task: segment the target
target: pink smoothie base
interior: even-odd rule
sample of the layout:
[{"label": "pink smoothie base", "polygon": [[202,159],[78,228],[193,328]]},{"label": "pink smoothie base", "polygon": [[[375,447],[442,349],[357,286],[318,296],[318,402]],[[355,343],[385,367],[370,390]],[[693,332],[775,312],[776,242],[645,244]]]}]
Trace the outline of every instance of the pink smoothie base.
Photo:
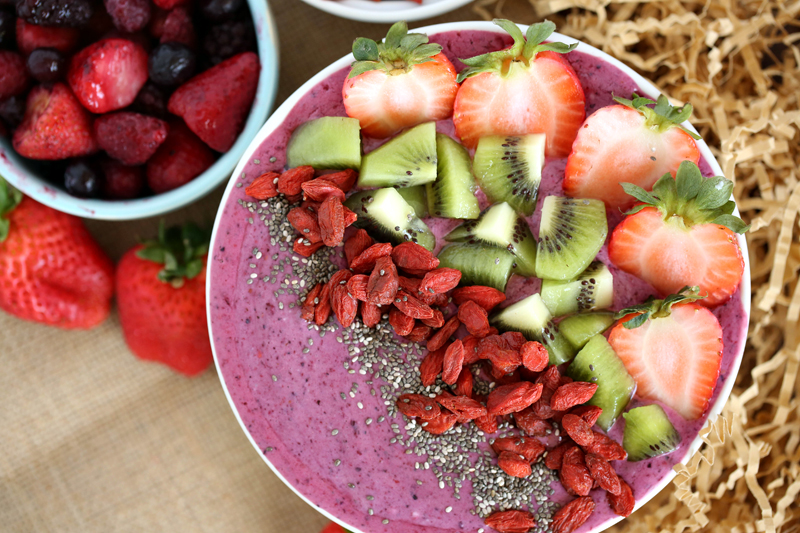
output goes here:
[{"label": "pink smoothie base", "polygon": [[[285,148],[292,131],[304,121],[322,116],[345,116],[340,91],[351,59],[343,58],[306,84],[275,113],[251,146],[235,172],[222,203],[215,226],[208,277],[209,324],[216,362],[227,396],[248,437],[270,467],[307,502],[350,529],[365,532],[437,532],[475,531],[484,526],[482,519],[469,513],[473,506],[467,481],[457,501],[450,490],[440,490],[433,473],[414,469],[421,457],[403,454],[403,447],[387,445],[393,434],[389,423],[406,424],[401,416],[367,426],[364,420],[387,414],[382,398],[369,394],[368,375],[348,374],[341,364],[350,357],[333,333],[322,338],[299,318],[299,309],[289,307],[295,296],[275,296],[276,285],[260,282],[246,284],[255,271],[260,278],[270,273],[277,246],[271,248],[268,229],[239,202],[248,200],[242,186],[263,172],[284,169]],[[682,439],[681,449],[669,455],[639,463],[615,462],[616,471],[632,486],[639,508],[674,477],[673,466],[689,457],[700,444],[697,434],[708,418],[717,416],[732,388],[744,348],[749,312],[749,264],[741,286],[730,302],[714,310],[724,330],[724,352],[720,377],[707,415],[696,421],[687,422],[666,408]],[[654,97],[658,94],[653,86],[615,60],[584,44],[567,56],[579,76],[586,94],[587,114],[612,103],[611,93],[628,98],[633,91]],[[457,23],[423,28],[460,69],[458,59],[505,47],[510,41],[489,23]],[[614,310],[642,301],[653,292],[649,285],[612,267],[615,281]],[[601,490],[591,492],[598,507],[580,532],[601,531],[621,518],[612,513]],[[548,194],[560,194],[565,160],[547,160],[539,202]],[[511,302],[538,290],[539,281],[514,277],[507,288]],[[721,171],[704,143],[699,143],[703,156],[700,167],[704,175],[720,175]],[[436,220],[431,226],[439,238],[457,222]],[[562,503],[571,499],[555,481],[553,499]],[[617,422],[609,435],[621,443],[624,421]],[[355,399],[342,400],[339,393],[350,391],[353,383],[360,383]],[[438,122],[437,130],[453,135],[452,121]],[[538,226],[538,209],[529,221],[534,231]],[[610,230],[622,217],[609,214]],[[314,341],[308,353],[302,353],[310,336]],[[364,143],[367,152],[378,144],[370,141]],[[260,260],[253,257],[256,248],[264,255]],[[598,258],[607,263],[605,247]],[[740,238],[746,262],[747,256],[744,238]],[[553,40],[573,41],[554,34]]]}]

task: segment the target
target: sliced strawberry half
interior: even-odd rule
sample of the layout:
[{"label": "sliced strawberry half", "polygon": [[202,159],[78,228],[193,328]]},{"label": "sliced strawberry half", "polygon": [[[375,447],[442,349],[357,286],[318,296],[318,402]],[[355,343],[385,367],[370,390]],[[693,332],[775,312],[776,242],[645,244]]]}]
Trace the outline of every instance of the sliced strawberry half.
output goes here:
[{"label": "sliced strawberry half", "polygon": [[422,34],[408,34],[406,22],[398,22],[392,26],[384,40],[380,44],[365,38],[356,39],[353,46],[353,54],[356,60],[344,84],[342,93],[346,111],[349,116],[358,119],[365,134],[377,138],[387,137],[403,129],[426,122],[444,119],[451,116],[458,87],[456,69],[441,51],[441,45],[428,43],[428,37]]},{"label": "sliced strawberry half", "polygon": [[489,135],[517,135],[533,133],[546,133],[546,155],[554,157],[567,157],[585,116],[585,97],[579,79],[570,65],[560,54],[570,52],[576,45],[568,46],[562,43],[543,43],[555,29],[555,25],[548,21],[530,26],[525,37],[515,23],[505,20],[494,20],[496,24],[508,32],[514,38],[514,44],[508,49],[462,60],[469,67],[459,74],[458,81],[463,81],[456,97],[453,118],[457,135],[467,147],[474,148],[481,137]]},{"label": "sliced strawberry half", "polygon": [[[569,196],[601,199],[611,208],[630,208],[635,200],[625,192],[620,184],[624,182],[633,183],[649,191],[658,179],[666,173],[675,174],[682,161],[687,160],[698,163],[700,155],[695,140],[701,137],[679,125],[691,116],[692,106],[688,104],[681,108],[673,108],[662,94],[657,102],[634,95],[633,101],[615,98],[621,104],[602,108],[586,119],[579,131],[570,153],[565,173],[564,190]],[[654,104],[654,108],[647,107]]]},{"label": "sliced strawberry half", "polygon": [[661,300],[652,300],[642,305],[621,311],[622,318],[610,333],[609,342],[636,382],[636,395],[641,398],[657,400],[672,408],[687,420],[697,419],[705,412],[716,385],[720,370],[723,348],[722,329],[716,317],[707,309],[691,301],[700,297],[688,290]]},{"label": "sliced strawberry half", "polygon": [[700,293],[708,296],[701,303],[707,306],[716,306],[728,300],[739,285],[744,269],[744,259],[735,233],[742,233],[748,229],[740,219],[731,215],[735,204],[729,200],[733,185],[723,177],[703,178],[695,163],[685,162],[679,167],[676,179],[667,173],[656,183],[652,195],[635,185],[623,184],[624,189],[641,201],[615,229],[609,243],[609,258],[617,267],[650,283],[662,296],[676,292],[685,286],[700,286]]}]

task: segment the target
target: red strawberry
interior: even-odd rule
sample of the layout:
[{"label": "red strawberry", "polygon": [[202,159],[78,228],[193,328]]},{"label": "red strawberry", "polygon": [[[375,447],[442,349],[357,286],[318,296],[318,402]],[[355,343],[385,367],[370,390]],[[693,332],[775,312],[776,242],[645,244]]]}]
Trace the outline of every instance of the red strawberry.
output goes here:
[{"label": "red strawberry", "polygon": [[142,46],[127,39],[109,38],[94,43],[80,51],[72,58],[68,72],[67,79],[76,96],[85,107],[94,113],[104,113],[122,108],[131,104],[148,78],[147,53]]},{"label": "red strawberry", "polygon": [[190,48],[195,48],[196,44],[196,35],[189,11],[186,7],[177,7],[169,12],[164,20],[161,34],[159,35],[160,43],[171,42],[177,42],[185,45]]},{"label": "red strawberry", "polygon": [[149,160],[146,169],[148,185],[155,193],[159,193],[174,189],[190,181],[202,173],[214,163],[215,159],[213,152],[181,122],[174,122],[170,124],[169,134],[166,140]]},{"label": "red strawberry", "polygon": [[685,286],[700,286],[700,293],[708,296],[701,304],[713,307],[728,300],[739,285],[744,269],[744,262],[735,232],[742,233],[748,229],[740,219],[731,215],[735,203],[729,200],[734,185],[723,177],[703,178],[698,167],[689,161],[680,164],[676,179],[666,173],[656,184],[651,195],[636,185],[622,184],[626,191],[641,201],[615,229],[609,243],[609,258],[617,267],[650,283],[662,296],[676,292]]},{"label": "red strawberry", "polygon": [[186,82],[175,91],[168,102],[168,111],[182,117],[191,130],[213,149],[220,152],[225,152],[232,146],[242,128],[255,96],[260,70],[258,56],[250,51],[237,55],[209,69]]},{"label": "red strawberry", "polygon": [[116,288],[120,322],[126,342],[135,355],[142,359],[160,362],[186,375],[197,375],[208,367],[213,357],[208,334],[205,305],[205,291],[206,267],[209,235],[193,225],[189,224],[182,228],[176,227],[166,230],[160,227],[158,240],[134,247],[125,254],[118,264]]},{"label": "red strawberry", "polygon": [[94,124],[94,130],[99,147],[107,152],[109,156],[127,165],[139,165],[144,164],[167,138],[168,128],[167,123],[159,119],[131,112],[119,112],[98,117]]},{"label": "red strawberry", "polygon": [[153,3],[160,8],[167,10],[170,10],[177,6],[187,4],[189,0],[153,0]]},{"label": "red strawberry", "polygon": [[469,67],[459,74],[458,81],[463,81],[456,98],[453,118],[457,135],[467,147],[474,148],[481,137],[491,135],[546,133],[546,156],[563,157],[568,155],[585,115],[584,93],[576,73],[561,54],[571,51],[576,45],[568,46],[562,43],[543,43],[555,29],[555,25],[548,21],[530,26],[525,37],[513,22],[498,19],[494,22],[514,37],[514,44],[508,49],[462,60]]},{"label": "red strawberry", "polygon": [[319,533],[348,533],[348,531],[341,526],[335,523],[331,522]]},{"label": "red strawberry", "polygon": [[151,14],[150,4],[148,0],[104,0],[104,4],[116,27],[120,30],[127,32],[135,32],[140,30],[148,24]]},{"label": "red strawberry", "polygon": [[138,197],[143,189],[145,180],[144,173],[144,168],[140,166],[126,166],[119,162],[109,158],[102,160],[99,164],[104,176],[102,188],[103,196],[110,199],[130,199]]},{"label": "red strawberry", "polygon": [[44,86],[38,86],[31,90],[28,96],[24,120],[13,134],[13,148],[21,155],[32,159],[55,160],[87,155],[97,151],[97,145],[93,135],[91,116],[80,104],[67,86],[62,83],[56,83],[49,89]]},{"label": "red strawberry", "polygon": [[113,292],[113,264],[92,238],[79,218],[52,209],[22,195],[10,187],[0,177],[0,308],[20,318],[68,329],[87,329],[98,325],[109,316]]},{"label": "red strawberry", "polygon": [[75,48],[80,38],[79,30],[75,28],[59,27],[46,27],[33,24],[27,22],[21,18],[17,18],[16,25],[16,39],[18,48],[21,53],[26,56],[38,48],[53,48],[65,55],[70,54]]},{"label": "red strawberry", "polygon": [[689,420],[697,419],[705,412],[717,382],[723,350],[722,329],[716,317],[708,309],[691,302],[702,296],[686,291],[663,300],[650,299],[644,304],[620,311],[622,318],[610,333],[609,342],[637,384],[636,395],[642,398],[661,401]]},{"label": "red strawberry", "polygon": [[701,137],[679,125],[691,116],[692,108],[690,104],[678,109],[672,107],[665,96],[659,96],[657,103],[634,95],[633,101],[615,98],[621,104],[602,108],[586,119],[573,145],[565,171],[564,190],[569,196],[601,199],[611,208],[629,208],[633,203],[633,198],[625,193],[620,183],[626,182],[633,183],[649,191],[658,179],[666,173],[674,175],[682,161],[687,160],[697,163],[700,156],[695,140]]},{"label": "red strawberry", "polygon": [[426,122],[444,119],[451,116],[458,86],[455,68],[442,52],[441,44],[428,44],[428,38],[423,34],[409,34],[406,22],[398,22],[392,26],[383,42],[378,44],[367,38],[357,38],[353,45],[353,54],[356,60],[344,84],[342,94],[347,115],[359,119],[363,133],[375,137],[387,137],[400,130]]},{"label": "red strawberry", "polygon": [[26,66],[25,60],[19,54],[10,51],[0,50],[0,101],[22,94],[28,86],[30,79]]}]

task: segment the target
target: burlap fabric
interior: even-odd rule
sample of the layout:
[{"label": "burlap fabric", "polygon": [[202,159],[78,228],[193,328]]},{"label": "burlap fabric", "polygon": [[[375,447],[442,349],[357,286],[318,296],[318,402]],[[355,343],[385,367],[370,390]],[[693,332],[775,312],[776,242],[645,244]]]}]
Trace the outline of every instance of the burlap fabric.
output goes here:
[{"label": "burlap fabric", "polygon": [[[124,346],[116,314],[93,332],[67,332],[30,324],[0,313],[0,532],[82,532],[143,531],[316,533],[327,521],[298,498],[274,476],[250,445],[231,412],[214,370],[189,380],[160,366],[136,360]],[[694,494],[697,468],[679,489],[696,511],[709,511],[714,529],[713,501],[729,493],[736,496],[740,520],[725,524],[723,530],[760,531],[775,529],[772,513],[777,512],[787,531],[798,525],[790,517],[798,489],[797,430],[788,429],[776,438],[781,450],[753,444],[748,435],[743,450],[754,449],[755,462],[773,452],[782,454],[770,470],[758,478],[747,465],[719,466],[701,474],[702,494]],[[271,1],[280,35],[280,74],[278,104],[315,73],[346,52],[355,36],[381,37],[388,27],[342,20],[318,11],[297,0]],[[760,394],[774,394],[775,400],[756,400],[769,413],[783,404],[783,421],[797,422],[797,355],[793,338],[789,350],[778,351],[783,345],[782,329],[763,317],[772,307],[760,313],[765,340],[750,350],[737,393],[754,384],[750,373],[761,382],[761,389],[748,389],[739,401],[752,401]],[[89,222],[88,227],[115,260],[140,238],[155,234],[158,219],[122,223]],[[627,523],[643,530],[657,530],[684,521],[685,527],[696,528],[698,524],[672,495],[676,487],[670,484],[658,499],[660,503],[635,514]],[[522,23],[543,18],[525,1],[480,1],[484,13],[469,6],[421,24],[480,18],[499,8]],[[165,217],[168,223],[190,220],[212,222],[222,191],[222,187],[194,205]],[[784,210],[764,221],[763,232],[773,228],[759,244],[768,250],[760,255],[772,259]],[[611,2],[554,0],[544,7],[603,6]],[[787,185],[780,185],[767,208],[783,209]],[[771,302],[784,321],[789,299],[778,294]],[[796,282],[797,254],[792,255],[786,273],[787,284]],[[709,438],[721,453],[733,446],[721,427],[722,439]],[[754,274],[754,289],[767,285],[770,269]],[[679,3],[662,2],[657,18],[667,17]],[[774,165],[766,165],[762,187],[775,182]],[[631,2],[623,4],[626,17],[640,17]],[[791,245],[795,201],[788,231]],[[757,441],[774,426],[752,435]],[[764,505],[772,509],[769,516],[761,516]],[[683,46],[666,40],[660,46]],[[797,97],[788,105],[797,110]],[[733,425],[740,420],[727,415]]]}]

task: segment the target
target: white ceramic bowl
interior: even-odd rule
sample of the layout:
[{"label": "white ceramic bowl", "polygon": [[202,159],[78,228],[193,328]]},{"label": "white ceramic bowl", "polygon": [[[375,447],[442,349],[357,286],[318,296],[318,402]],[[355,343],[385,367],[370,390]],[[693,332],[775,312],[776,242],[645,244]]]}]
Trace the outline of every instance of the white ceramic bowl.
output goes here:
[{"label": "white ceramic bowl", "polygon": [[277,90],[278,74],[278,37],[268,5],[264,0],[247,0],[252,14],[258,42],[258,52],[261,69],[256,95],[250,113],[243,130],[230,150],[224,154],[207,170],[185,185],[164,193],[137,199],[116,201],[78,198],[67,193],[63,188],[36,175],[28,161],[21,157],[14,151],[9,138],[0,138],[0,174],[10,183],[25,194],[52,208],[81,217],[108,220],[130,220],[156,216],[176,209],[195,201],[208,193],[229,177],[234,167],[263,124],[273,104]]},{"label": "white ceramic bowl", "polygon": [[[234,176],[238,176],[261,143],[281,125],[293,108],[312,88],[332,74],[350,65],[354,59],[352,54],[348,54],[314,76],[286,100],[273,114],[250,145],[234,172]],[[270,462],[262,452],[243,422],[227,387],[213,341],[215,326],[225,332],[225,324],[215,325],[212,320],[211,297],[207,291],[210,335],[215,358],[224,390],[236,417],[256,450],[277,476],[301,498],[324,515],[356,533],[365,533],[333,516],[325,509],[319,507],[294,488]],[[577,51],[600,58],[628,75],[640,89],[639,94],[656,99],[660,92],[652,83],[618,60],[587,44],[578,41]],[[741,362],[745,344],[742,339],[740,352],[735,355],[735,359],[715,401],[710,405],[708,419],[713,422],[722,410],[732,390]],[[491,22],[458,22],[427,26],[413,30],[431,35],[444,32],[478,30],[505,33]],[[738,235],[738,241],[743,252],[745,267],[740,289],[740,296],[744,313],[744,324],[748,324],[750,312],[750,267],[746,241],[743,235]],[[636,510],[642,506],[665,487],[675,476],[674,469],[670,471],[644,494],[637,494]],[[225,205],[229,200],[237,180],[231,179],[222,200],[212,236],[212,250],[226,243],[216,241],[221,237],[217,232]],[[697,142],[703,158],[708,161],[715,175],[723,175],[722,170],[703,140]],[[703,442],[698,435],[689,446],[682,447],[678,453],[683,454],[679,462],[686,462],[699,448]],[[596,526],[590,533],[597,533],[620,521],[623,517],[613,517]],[[555,32],[549,40],[572,44],[576,40]],[[686,121],[684,126],[691,130],[697,131]],[[209,272],[207,289],[210,289],[211,276]],[[524,34],[527,27],[520,26]],[[739,215],[738,207],[733,214]]]},{"label": "white ceramic bowl", "polygon": [[422,0],[421,4],[408,0],[385,0],[381,1],[369,0],[303,0],[307,3],[321,10],[340,17],[366,22],[379,23],[393,23],[401,20],[414,21],[430,18],[446,13],[469,3],[474,0]]}]

